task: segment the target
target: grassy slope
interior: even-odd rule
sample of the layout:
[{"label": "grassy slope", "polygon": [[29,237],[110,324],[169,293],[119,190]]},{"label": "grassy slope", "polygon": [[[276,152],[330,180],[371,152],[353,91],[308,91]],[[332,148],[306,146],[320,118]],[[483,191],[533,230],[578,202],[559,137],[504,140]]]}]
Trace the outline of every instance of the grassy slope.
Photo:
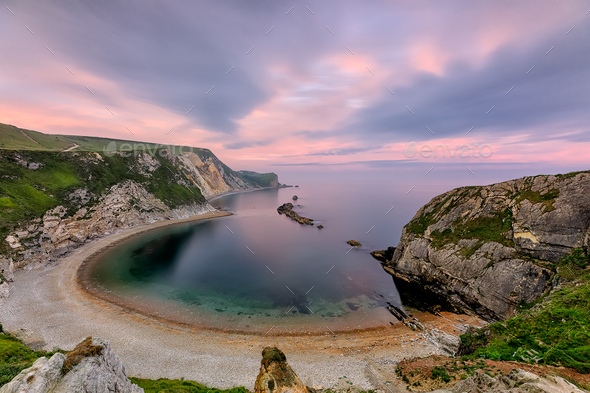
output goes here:
[{"label": "grassy slope", "polygon": [[[43,163],[42,167],[35,170],[27,168],[17,163],[15,159],[17,153],[0,149],[0,238],[4,238],[14,228],[32,219],[39,218],[48,210],[60,205],[73,209],[77,208],[66,197],[76,188],[86,187],[96,197],[88,203],[90,207],[110,187],[128,179],[145,184],[147,190],[165,202],[168,206],[172,207],[204,201],[199,189],[195,187],[188,188],[175,183],[183,175],[166,160],[155,154],[162,165],[148,178],[130,169],[136,164],[134,156],[125,158],[117,155],[113,157],[101,156],[103,161],[96,164],[83,162],[89,158],[95,159],[97,153],[83,152],[75,153],[69,152],[65,153],[50,151],[22,151],[17,154],[26,161]],[[7,242],[0,242],[0,253],[7,251]]]},{"label": "grassy slope", "polygon": [[[97,137],[70,135],[46,134],[35,131],[23,129],[10,125],[0,123],[0,149],[19,150],[39,150],[62,151],[75,145],[80,146],[73,149],[72,151],[84,151],[103,152],[108,147],[110,143],[115,142],[119,146],[123,144],[129,144],[132,146],[140,146],[139,149],[144,149],[147,151],[154,151],[160,148],[167,147],[176,148],[177,152],[180,146],[172,145],[159,145],[154,143],[140,142],[128,140]],[[192,147],[194,151],[206,157],[212,156],[211,150]]]},{"label": "grassy slope", "polygon": [[[518,316],[503,322],[498,322],[478,331],[464,334],[461,338],[465,348],[469,348],[467,359],[485,359],[544,364],[569,367],[583,373],[590,373],[590,271],[585,269],[590,266],[588,250],[579,248],[556,264],[546,261],[546,266],[559,273],[556,277],[562,286],[534,304],[520,305],[521,312]],[[460,220],[452,224],[451,229],[431,232],[432,247],[440,248],[449,243],[456,243],[461,239],[479,239],[473,248],[462,250],[467,258],[486,241],[494,241],[513,247],[512,241],[505,236],[510,229],[513,218],[510,210],[506,209],[486,217],[464,222]],[[457,199],[442,211],[443,207],[450,197],[440,200],[430,212],[414,218],[406,226],[406,230],[422,237],[426,228],[452,209],[464,198],[477,191],[477,187],[465,187],[456,190]],[[545,211],[555,210],[553,204],[559,193],[555,188],[543,195],[526,189],[511,196],[517,203],[527,199],[534,204],[540,203],[545,205]],[[571,172],[557,177],[570,177],[581,172]],[[525,179],[531,184],[534,177]]]},{"label": "grassy slope", "polygon": [[11,335],[6,333],[0,333],[0,386],[6,384],[22,371],[22,370],[31,366],[35,360],[42,356],[48,356],[54,354],[41,351],[35,351],[24,345],[22,342]]},{"label": "grassy slope", "polygon": [[571,255],[562,259],[558,265],[559,279],[562,284],[559,288],[553,291],[545,298],[532,305],[522,305],[522,314],[503,322],[497,322],[475,332],[471,332],[461,336],[462,343],[475,352],[466,356],[471,359],[484,358],[495,360],[505,360],[570,367],[581,373],[590,373],[590,273],[587,269],[590,265],[590,260],[586,251],[580,248],[575,250]]},{"label": "grassy slope", "polygon": [[[45,134],[40,132],[23,129],[10,125],[0,123],[0,149],[17,150],[33,150],[62,151],[74,147],[71,151],[80,151],[103,152],[114,142],[118,148],[125,144],[124,149],[128,150],[133,149],[142,151],[153,152],[161,148],[169,148],[174,155],[180,152],[180,146],[174,145],[160,145],[146,142],[86,136]],[[190,147],[192,151],[200,155],[202,159],[212,158],[220,164],[228,175],[234,174],[239,177],[252,187],[269,187],[272,180],[277,178],[275,173],[266,173],[262,174],[250,171],[234,171],[217,159],[209,149]],[[187,147],[183,147],[182,152],[190,151]]]},{"label": "grassy slope", "polygon": [[144,389],[146,393],[225,393],[246,393],[250,391],[243,387],[239,387],[226,390],[222,390],[214,388],[208,388],[205,386],[192,381],[163,379],[154,380],[135,378],[130,378],[132,383],[136,384]]}]

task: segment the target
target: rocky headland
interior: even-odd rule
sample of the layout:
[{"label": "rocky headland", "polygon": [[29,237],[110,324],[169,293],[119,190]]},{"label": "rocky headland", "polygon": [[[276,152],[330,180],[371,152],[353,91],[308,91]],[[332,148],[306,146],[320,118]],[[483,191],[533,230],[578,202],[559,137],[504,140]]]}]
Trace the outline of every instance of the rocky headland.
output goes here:
[{"label": "rocky headland", "polygon": [[457,188],[436,197],[420,209],[404,228],[397,247],[372,253],[383,263],[383,268],[394,277],[398,289],[409,300],[413,299],[458,312],[472,313],[488,320],[505,320],[517,314],[517,305],[534,302],[548,292],[554,284],[554,278],[559,269],[558,261],[578,249],[588,250],[590,238],[590,171],[565,174],[528,177],[485,186]]},{"label": "rocky headland", "polygon": [[314,226],[313,219],[312,219],[300,216],[297,212],[293,211],[294,204],[290,203],[284,203],[284,204],[278,207],[276,211],[280,214],[283,214],[291,218],[299,223],[303,225],[309,225]]}]

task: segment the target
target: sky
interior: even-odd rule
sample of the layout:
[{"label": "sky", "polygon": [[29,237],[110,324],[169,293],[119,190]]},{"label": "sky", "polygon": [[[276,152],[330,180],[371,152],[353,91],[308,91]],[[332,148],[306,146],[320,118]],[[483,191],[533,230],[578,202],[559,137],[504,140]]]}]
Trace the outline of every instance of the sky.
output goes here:
[{"label": "sky", "polygon": [[208,148],[232,168],[288,173],[296,180],[315,174],[353,173],[361,179],[364,172],[448,173],[440,179],[472,183],[503,180],[524,175],[590,169],[590,1],[371,1],[174,1],[30,2],[7,0],[0,9],[0,122],[49,133],[101,136]]}]

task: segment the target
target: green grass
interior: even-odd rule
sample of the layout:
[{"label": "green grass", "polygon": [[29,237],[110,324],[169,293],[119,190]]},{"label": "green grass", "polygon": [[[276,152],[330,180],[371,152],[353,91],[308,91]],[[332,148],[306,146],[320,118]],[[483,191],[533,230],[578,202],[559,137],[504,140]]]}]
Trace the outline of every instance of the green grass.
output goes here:
[{"label": "green grass", "polygon": [[208,393],[206,392],[215,393],[245,393],[249,392],[246,388],[240,387],[224,390],[214,388],[210,388],[192,381],[163,379],[154,380],[135,378],[130,378],[131,382],[143,388],[146,393]]},{"label": "green grass", "polygon": [[449,243],[457,244],[462,239],[477,239],[479,240],[473,248],[463,251],[466,257],[471,256],[483,243],[492,241],[509,246],[514,247],[513,241],[506,237],[512,226],[513,217],[510,209],[503,210],[505,211],[493,213],[489,216],[470,219],[463,222],[459,220],[443,231],[438,230],[431,232],[432,246],[438,249]]},{"label": "green grass", "polygon": [[444,382],[447,383],[451,381],[452,377],[450,376],[445,368],[441,366],[437,366],[432,369],[431,374],[431,378],[434,379],[440,379]]},{"label": "green grass", "polygon": [[571,255],[562,259],[559,263],[560,279],[564,280],[568,276],[576,279],[562,284],[561,289],[551,293],[532,307],[525,305],[520,315],[503,322],[496,322],[478,331],[462,335],[461,340],[464,345],[476,349],[468,358],[486,358],[494,360],[516,361],[568,367],[582,373],[590,373],[590,273],[585,269],[590,263],[587,253],[581,249],[576,249]]},{"label": "green grass", "polygon": [[255,187],[271,187],[272,183],[278,181],[278,176],[274,173],[260,173],[249,171],[238,171],[234,172],[247,183]]},{"label": "green grass", "polygon": [[[36,351],[28,347],[20,340],[9,334],[2,331],[2,325],[0,325],[0,387],[9,382],[24,369],[31,367],[35,360],[44,356],[48,358],[57,352],[68,353],[64,351],[45,352],[47,351]],[[248,393],[248,390],[242,387],[225,390],[217,389],[211,389],[195,382],[189,381],[162,379],[154,380],[134,378],[130,378],[131,382],[136,384],[145,389],[146,393],[238,393]]]},{"label": "green grass", "polygon": [[30,367],[36,359],[42,356],[50,357],[53,353],[50,353],[42,351],[35,351],[26,346],[20,340],[9,334],[3,332],[0,324],[0,387],[10,381],[24,369]]},{"label": "green grass", "polygon": [[[0,123],[0,149],[18,150],[62,151],[76,145],[79,146],[71,151],[82,151],[103,152],[114,141],[119,147],[123,144],[129,144],[133,148],[145,149],[147,151],[154,151],[164,147],[170,147],[173,153],[179,151],[179,146],[175,145],[168,145],[162,146],[157,144],[127,140],[88,136],[48,134],[30,130],[19,128],[15,126]],[[213,155],[210,150],[192,147],[193,151],[206,158]]]},{"label": "green grass", "polygon": [[540,192],[534,192],[530,190],[526,190],[519,193],[516,199],[516,202],[519,203],[525,199],[529,200],[533,204],[542,203],[545,208],[544,212],[549,212],[555,210],[554,203],[555,199],[559,197],[559,189],[553,189],[543,194],[538,193]]},{"label": "green grass", "polygon": [[[100,154],[102,162],[95,157],[97,153],[85,152],[23,151],[17,152],[0,149],[0,238],[4,239],[10,231],[23,226],[32,219],[42,217],[46,211],[60,205],[64,206],[72,215],[78,206],[67,198],[77,188],[86,187],[95,197],[87,204],[87,208],[98,202],[99,198],[112,186],[128,180],[133,180],[145,186],[147,190],[165,202],[170,208],[197,203],[202,203],[204,199],[198,187],[194,186],[186,187],[180,185],[176,182],[184,176],[165,159],[156,154],[156,159],[160,161],[161,166],[148,177],[129,169],[138,165],[135,157],[122,157],[118,155],[111,157]],[[34,170],[19,164],[16,159],[17,155],[28,162],[43,163],[41,168]],[[5,253],[9,251],[7,243],[3,241],[0,244],[0,253]]]}]

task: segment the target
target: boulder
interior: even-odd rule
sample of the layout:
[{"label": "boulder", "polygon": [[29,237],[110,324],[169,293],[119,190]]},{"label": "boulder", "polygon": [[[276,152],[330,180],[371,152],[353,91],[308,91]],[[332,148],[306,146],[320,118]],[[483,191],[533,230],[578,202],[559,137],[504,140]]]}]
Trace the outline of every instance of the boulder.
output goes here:
[{"label": "boulder", "polygon": [[301,380],[287,363],[285,354],[276,347],[266,347],[262,352],[262,358],[260,371],[256,379],[254,393],[308,393],[307,389]]},{"label": "boulder", "polygon": [[358,248],[362,247],[362,244],[359,242],[355,240],[351,240],[347,241],[347,244],[352,245],[350,246]]},{"label": "boulder", "polygon": [[126,375],[124,366],[114,353],[107,341],[89,337],[83,341],[71,352],[66,355],[58,352],[49,359],[42,357],[36,360],[32,367],[24,370],[15,377],[12,381],[0,388],[0,393],[50,393],[141,393],[145,391],[136,385],[132,384]]},{"label": "boulder", "polygon": [[292,198],[292,200],[296,200],[294,201],[298,200],[298,196],[296,195],[295,194]]}]

